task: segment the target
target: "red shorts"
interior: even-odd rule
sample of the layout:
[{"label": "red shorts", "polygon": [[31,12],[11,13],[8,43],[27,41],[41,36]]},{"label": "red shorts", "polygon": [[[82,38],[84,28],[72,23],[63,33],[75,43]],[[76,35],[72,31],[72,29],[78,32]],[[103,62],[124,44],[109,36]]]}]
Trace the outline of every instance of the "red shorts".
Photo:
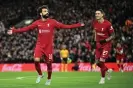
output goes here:
[{"label": "red shorts", "polygon": [[124,60],[124,57],[122,56],[116,56],[116,59],[120,61]]},{"label": "red shorts", "polygon": [[53,59],[53,49],[52,45],[48,45],[44,46],[36,45],[34,52],[34,58],[41,58],[43,55],[46,56],[45,60],[46,62],[50,60],[52,61]]},{"label": "red shorts", "polygon": [[95,57],[97,59],[103,59],[105,62],[105,58],[106,60],[109,56],[109,54],[111,50],[111,44],[102,45],[101,46],[98,42],[96,46]]}]

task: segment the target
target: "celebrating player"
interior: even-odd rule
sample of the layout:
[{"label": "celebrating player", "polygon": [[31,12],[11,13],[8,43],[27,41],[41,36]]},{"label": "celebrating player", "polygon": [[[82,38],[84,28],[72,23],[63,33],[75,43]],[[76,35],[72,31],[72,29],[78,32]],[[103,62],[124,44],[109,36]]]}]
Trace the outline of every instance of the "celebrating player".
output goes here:
[{"label": "celebrating player", "polygon": [[123,72],[123,68],[124,56],[123,48],[121,44],[119,43],[118,42],[115,49],[114,49],[116,53],[116,58],[117,64],[119,68],[119,71]]},{"label": "celebrating player", "polygon": [[36,45],[34,52],[34,59],[36,71],[38,72],[38,76],[36,82],[37,83],[39,83],[41,79],[43,76],[40,65],[40,57],[41,59],[42,55],[45,55],[45,60],[47,65],[47,69],[48,75],[47,80],[45,84],[46,85],[50,85],[51,81],[52,68],[53,52],[53,48],[52,46],[53,42],[54,28],[67,28],[67,29],[80,27],[85,25],[83,23],[79,23],[70,25],[66,25],[59,22],[53,19],[49,18],[49,10],[47,6],[45,5],[42,6],[38,8],[38,12],[41,18],[38,20],[37,20],[30,25],[26,27],[20,28],[19,29],[11,28],[12,29],[7,32],[7,33],[11,35],[12,34],[16,33],[25,32],[29,30],[34,30],[36,27],[38,31],[38,37]]},{"label": "celebrating player", "polygon": [[111,24],[108,20],[104,19],[104,15],[105,15],[103,11],[104,10],[98,9],[100,10],[96,10],[95,15],[96,20],[93,22],[93,27],[95,35],[96,47],[95,53],[95,57],[97,65],[98,66],[100,67],[101,71],[101,79],[99,83],[100,84],[104,84],[105,82],[105,76],[107,70],[108,75],[108,79],[110,79],[110,74],[112,70],[113,69],[109,69],[105,66],[105,62],[106,58],[108,58],[111,48],[111,40],[114,39],[114,30]]}]

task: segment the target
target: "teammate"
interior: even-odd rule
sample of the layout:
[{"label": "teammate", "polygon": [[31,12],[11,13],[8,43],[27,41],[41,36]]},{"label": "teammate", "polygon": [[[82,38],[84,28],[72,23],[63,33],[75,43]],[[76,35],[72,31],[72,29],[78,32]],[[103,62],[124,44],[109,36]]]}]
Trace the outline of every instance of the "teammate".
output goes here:
[{"label": "teammate", "polygon": [[123,72],[123,68],[124,56],[123,48],[121,44],[119,43],[117,43],[117,45],[115,49],[114,49],[116,54],[116,58],[117,64],[119,68],[119,71]]},{"label": "teammate", "polygon": [[38,72],[38,76],[36,82],[37,83],[41,82],[40,81],[43,76],[40,66],[40,58],[43,56],[41,55],[45,55],[46,58],[45,59],[47,66],[47,71],[48,75],[47,80],[45,84],[46,85],[50,85],[51,81],[52,68],[53,52],[53,45],[52,47],[53,42],[54,28],[67,28],[67,29],[80,27],[85,25],[83,23],[79,23],[70,25],[66,25],[59,22],[54,19],[49,18],[49,10],[47,6],[45,5],[44,5],[38,8],[38,14],[40,15],[40,19],[37,20],[30,25],[26,27],[20,28],[19,29],[11,28],[12,29],[7,32],[7,33],[11,35],[12,34],[16,33],[25,32],[30,30],[34,30],[36,27],[38,31],[38,37],[36,45],[34,52],[34,59],[36,71]]},{"label": "teammate", "polygon": [[96,10],[95,15],[96,20],[93,22],[93,26],[95,37],[96,46],[95,55],[96,63],[98,67],[99,65],[101,72],[101,79],[99,83],[100,84],[104,84],[105,82],[105,75],[107,70],[108,75],[108,79],[110,79],[110,74],[112,71],[112,69],[108,69],[105,65],[105,61],[107,57],[108,58],[111,48],[111,40],[114,39],[115,36],[114,31],[114,30],[111,24],[108,20],[104,19],[104,15],[105,15],[102,9],[98,9],[100,10]]}]

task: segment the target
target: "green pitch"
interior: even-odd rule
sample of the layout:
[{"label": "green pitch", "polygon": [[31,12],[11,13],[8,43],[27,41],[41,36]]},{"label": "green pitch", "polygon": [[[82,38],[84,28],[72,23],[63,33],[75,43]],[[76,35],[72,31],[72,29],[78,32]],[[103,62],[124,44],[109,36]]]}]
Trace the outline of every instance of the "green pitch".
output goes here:
[{"label": "green pitch", "polygon": [[36,72],[1,72],[0,75],[0,88],[132,88],[133,86],[133,72],[123,72],[125,73],[116,72],[112,73],[112,78],[111,80],[107,80],[106,78],[106,83],[103,85],[99,85],[98,83],[100,79],[100,73],[98,72],[54,72],[53,75],[52,82],[50,86],[46,86],[44,85],[46,80],[46,73],[43,74],[45,74],[44,77],[39,84],[37,84],[35,83],[36,77]]}]

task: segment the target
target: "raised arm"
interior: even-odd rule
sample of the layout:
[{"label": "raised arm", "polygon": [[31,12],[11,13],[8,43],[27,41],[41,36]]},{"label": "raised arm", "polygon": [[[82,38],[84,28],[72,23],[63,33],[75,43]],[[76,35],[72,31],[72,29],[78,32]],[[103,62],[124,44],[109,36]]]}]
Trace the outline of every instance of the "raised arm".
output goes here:
[{"label": "raised arm", "polygon": [[35,29],[37,26],[36,22],[32,23],[31,25],[21,28],[15,29],[17,28],[12,27],[14,28],[10,28],[12,29],[7,32],[9,34],[17,33],[24,32]]},{"label": "raised arm", "polygon": [[57,21],[55,21],[56,28],[63,28],[67,29],[72,28],[77,28],[83,26],[85,25],[82,23],[73,24],[69,25],[64,24]]}]

